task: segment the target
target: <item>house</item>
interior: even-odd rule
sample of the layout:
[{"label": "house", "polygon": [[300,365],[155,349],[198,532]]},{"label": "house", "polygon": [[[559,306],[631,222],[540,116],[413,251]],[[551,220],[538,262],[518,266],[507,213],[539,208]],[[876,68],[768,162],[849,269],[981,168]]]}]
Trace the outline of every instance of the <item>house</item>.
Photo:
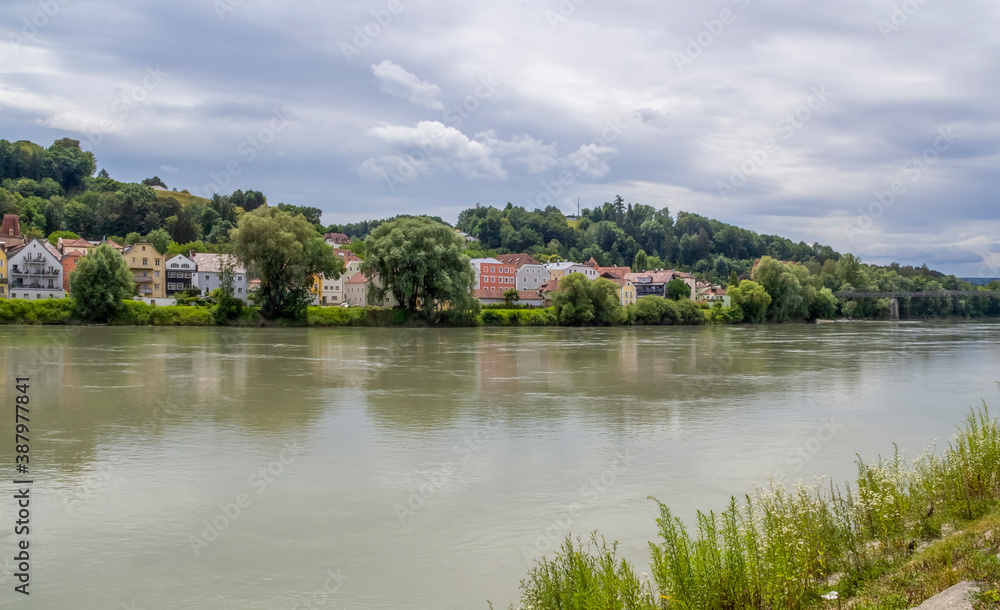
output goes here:
[{"label": "house", "polygon": [[138,296],[143,299],[166,299],[166,285],[164,273],[164,257],[150,242],[137,242],[126,249],[124,254],[126,262],[133,274],[138,287]]},{"label": "house", "polygon": [[620,277],[615,272],[604,272],[601,277],[617,285],[619,299],[622,306],[633,304],[636,302],[636,290],[634,285],[629,279]]},{"label": "house", "polygon": [[[503,294],[507,291],[494,289],[478,289],[473,291],[473,295],[482,305],[501,304],[506,303],[505,294]],[[544,300],[537,291],[524,290],[526,291],[518,291],[519,298],[515,303],[519,305],[527,305],[535,307],[540,307],[544,306]]]},{"label": "house", "polygon": [[730,298],[727,294],[725,289],[717,285],[706,284],[698,287],[697,291],[696,300],[699,304],[708,304],[721,303],[725,306],[730,306]]},{"label": "house", "polygon": [[8,277],[7,276],[8,271],[7,266],[6,248],[0,244],[0,299],[4,299],[7,298]]},{"label": "house", "polygon": [[514,254],[500,255],[494,258],[506,265],[512,265],[515,270],[515,288],[520,291],[525,290],[538,290],[549,278],[549,274],[544,265],[526,253]]},{"label": "house", "polygon": [[457,231],[458,234],[465,242],[470,243],[479,241],[480,239],[467,233],[462,231]]},{"label": "house", "polygon": [[558,263],[552,263],[545,265],[549,273],[549,279],[559,280],[572,273],[582,273],[591,281],[595,279],[600,275],[597,269],[589,267],[585,265],[573,262],[560,262]]},{"label": "house", "polygon": [[193,276],[197,271],[197,267],[194,261],[180,253],[166,260],[166,296],[171,297],[178,292],[182,292],[194,288],[193,281]]},{"label": "house", "polygon": [[84,239],[59,238],[57,242],[56,249],[64,256],[73,254],[77,254],[84,257],[90,250],[96,247],[94,243]]},{"label": "house", "polygon": [[345,283],[360,271],[361,260],[351,251],[343,249],[334,249],[334,253],[343,260],[346,270],[339,278],[327,278],[320,274],[313,278],[314,282],[311,292],[316,296],[315,303],[321,306],[338,306],[346,302],[345,293]]},{"label": "house", "polygon": [[190,252],[188,258],[196,265],[196,271],[192,279],[192,287],[198,289],[203,296],[207,296],[214,290],[221,287],[221,276],[223,264],[227,262],[231,263],[234,283],[233,291],[235,297],[247,302],[249,289],[247,275],[245,268],[233,255],[206,253],[198,253]]},{"label": "house", "polygon": [[351,239],[345,234],[341,233],[329,233],[324,235],[324,241],[328,244],[334,246],[343,245],[347,245],[351,243]]},{"label": "house", "polygon": [[659,270],[639,273],[630,273],[625,277],[635,285],[637,299],[652,295],[667,298],[667,284],[674,279],[682,279],[691,289],[691,300],[695,300],[695,288],[696,282],[693,276],[688,273],[669,270]]},{"label": "house", "polygon": [[9,272],[9,292],[12,299],[37,300],[66,297],[63,282],[63,269],[59,254],[46,240],[32,239],[25,245],[7,251],[7,264]]},{"label": "house", "polygon": [[82,252],[74,250],[67,254],[63,254],[61,258],[61,265],[63,269],[63,288],[66,292],[70,292],[70,281],[72,272],[75,270],[81,258],[85,257],[86,251]]},{"label": "house", "polygon": [[606,273],[610,273],[619,278],[626,278],[628,274],[632,272],[631,267],[603,267],[599,266],[596,260],[593,257],[584,264],[584,265],[591,268],[596,269],[599,275],[603,275]]},{"label": "house", "polygon": [[516,270],[512,264],[506,264],[495,258],[479,258],[470,260],[475,272],[475,280],[474,289],[495,289],[506,290],[515,288],[516,282]]},{"label": "house", "polygon": [[26,244],[28,240],[22,236],[19,221],[19,215],[5,214],[0,225],[0,246],[4,246],[8,251]]},{"label": "house", "polygon": [[543,301],[543,306],[548,307],[552,306],[552,294],[559,291],[559,280],[553,280],[548,281],[542,285],[538,292]]},{"label": "house", "polygon": [[390,292],[385,297],[381,302],[369,303],[368,300],[369,284],[377,286],[380,284],[377,276],[370,278],[362,273],[358,272],[345,283],[345,301],[352,306],[357,306],[362,307],[371,305],[377,307],[394,307],[398,304]]}]

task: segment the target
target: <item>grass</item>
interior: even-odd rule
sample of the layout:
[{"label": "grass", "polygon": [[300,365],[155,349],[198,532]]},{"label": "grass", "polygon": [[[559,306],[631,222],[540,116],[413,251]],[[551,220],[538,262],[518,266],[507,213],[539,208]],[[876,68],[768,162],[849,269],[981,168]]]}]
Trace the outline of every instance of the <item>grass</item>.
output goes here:
[{"label": "grass", "polygon": [[209,204],[210,200],[187,193],[170,191],[163,191],[155,190],[158,201],[162,203],[166,198],[174,198],[184,207],[185,207],[193,203]]},{"label": "grass", "polygon": [[640,581],[627,562],[617,560],[612,574],[607,558],[614,556],[614,545],[574,546],[569,537],[557,557],[540,561],[521,584],[523,607],[562,609],[590,608],[720,610],[832,607],[821,595],[836,591],[842,608],[907,609],[965,578],[986,583],[977,607],[1000,608],[1000,509],[1000,423],[984,406],[971,412],[943,453],[928,451],[910,463],[898,452],[870,463],[858,459],[858,480],[845,486],[797,483],[791,488],[773,481],[738,500],[734,497],[723,512],[698,512],[693,531],[660,503],[659,541],[650,543],[652,583]]}]

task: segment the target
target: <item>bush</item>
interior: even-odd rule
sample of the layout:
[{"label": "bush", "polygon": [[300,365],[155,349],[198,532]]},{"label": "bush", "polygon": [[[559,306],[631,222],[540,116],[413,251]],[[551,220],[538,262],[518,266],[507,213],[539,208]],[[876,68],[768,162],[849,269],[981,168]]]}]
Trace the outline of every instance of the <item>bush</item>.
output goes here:
[{"label": "bush", "polygon": [[18,299],[5,299],[0,301],[0,323],[9,324],[36,324],[55,325],[68,324],[75,321],[73,303],[68,299],[49,299],[33,301]]},{"label": "bush", "polygon": [[485,309],[480,313],[480,323],[485,326],[556,326],[556,317],[551,307],[546,309],[511,309],[507,310]]}]

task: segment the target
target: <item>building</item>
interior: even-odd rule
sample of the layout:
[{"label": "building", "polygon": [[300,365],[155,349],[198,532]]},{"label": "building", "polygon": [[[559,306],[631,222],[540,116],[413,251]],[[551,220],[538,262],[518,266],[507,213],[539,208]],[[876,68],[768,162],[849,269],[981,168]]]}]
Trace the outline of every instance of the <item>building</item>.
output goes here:
[{"label": "building", "polygon": [[600,277],[609,281],[618,286],[618,294],[621,306],[633,304],[636,302],[636,290],[634,285],[629,279],[620,277],[614,272],[609,271],[603,273]]},{"label": "building", "polygon": [[166,295],[170,297],[179,292],[194,289],[193,277],[197,270],[196,264],[189,257],[179,254],[167,259],[166,265]]},{"label": "building", "polygon": [[6,248],[2,245],[0,245],[0,299],[4,299],[7,298],[8,279],[7,275],[8,273],[6,252]]},{"label": "building", "polygon": [[138,242],[128,247],[124,254],[127,264],[132,272],[138,287],[138,294],[141,299],[166,299],[166,279],[164,275],[164,257],[150,242]]},{"label": "building", "polygon": [[369,284],[379,285],[378,277],[370,278],[362,273],[358,272],[345,283],[345,300],[349,305],[362,307],[366,306],[385,307],[394,307],[399,305],[391,293],[386,294],[385,298],[381,302],[369,303],[368,300]]},{"label": "building", "polygon": [[75,270],[81,258],[85,257],[85,252],[82,253],[75,250],[68,254],[63,254],[61,258],[61,263],[63,270],[63,289],[68,292],[70,291],[70,281],[72,272]]},{"label": "building", "polygon": [[667,298],[667,284],[674,279],[681,279],[689,286],[691,293],[691,301],[696,299],[696,280],[690,273],[659,270],[639,273],[630,273],[625,277],[635,285],[637,299],[649,295]]},{"label": "building", "polygon": [[0,246],[4,246],[9,251],[17,247],[25,245],[28,241],[22,234],[20,228],[18,215],[5,214],[0,225]]},{"label": "building", "polygon": [[700,304],[708,304],[721,303],[725,306],[730,306],[730,298],[727,294],[725,289],[717,285],[705,284],[707,285],[699,285],[697,289],[696,301]]},{"label": "building", "polygon": [[[482,305],[501,304],[507,303],[504,295],[505,291],[493,289],[478,289],[473,291],[473,295]],[[532,291],[527,290],[523,291],[518,291],[519,299],[513,304],[522,305],[527,305],[535,307],[540,307],[544,306],[544,300],[537,290]]]},{"label": "building", "polygon": [[324,241],[328,244],[334,246],[347,245],[351,243],[350,238],[346,234],[340,233],[329,233],[324,235]]},{"label": "building", "polygon": [[600,275],[597,269],[578,263],[572,262],[561,262],[557,263],[552,263],[545,265],[549,273],[549,280],[559,280],[572,273],[582,273],[591,281],[595,279]]},{"label": "building", "polygon": [[7,251],[7,264],[9,272],[9,292],[12,299],[38,300],[56,298],[66,298],[63,281],[63,269],[59,254],[46,240],[32,239],[26,245]]},{"label": "building", "polygon": [[360,271],[361,259],[348,250],[342,249],[334,249],[334,253],[343,259],[346,270],[339,278],[326,278],[321,274],[313,278],[313,285],[310,292],[314,294],[316,304],[323,306],[339,306],[346,302],[345,286],[346,282]]},{"label": "building", "polygon": [[465,242],[470,243],[479,241],[480,239],[467,233],[462,231],[457,231],[458,234]]},{"label": "building", "polygon": [[495,258],[478,258],[470,260],[475,272],[475,280],[474,289],[494,289],[507,290],[516,287],[516,271],[513,264],[505,264]]},{"label": "building", "polygon": [[546,307],[552,306],[552,294],[559,291],[559,280],[549,280],[540,288],[538,292],[543,301],[543,305]]},{"label": "building", "polygon": [[496,259],[506,265],[512,265],[515,270],[515,288],[520,291],[525,290],[532,290],[537,291],[549,278],[549,273],[544,265],[526,253],[518,254],[498,255]]},{"label": "building", "polygon": [[232,269],[234,284],[234,296],[247,303],[248,297],[248,280],[245,268],[233,255],[190,252],[188,258],[196,265],[196,271],[192,280],[192,287],[198,289],[203,296],[207,296],[214,290],[221,287],[221,276],[223,263],[228,260],[232,265]]},{"label": "building", "polygon": [[57,242],[56,249],[64,256],[73,254],[77,254],[83,256],[87,254],[90,250],[96,247],[94,243],[84,239],[59,238]]},{"label": "building", "polygon": [[593,257],[583,265],[597,270],[598,274],[602,276],[607,273],[611,274],[615,277],[622,278],[626,278],[628,274],[632,272],[631,268],[627,267],[603,267],[599,266],[596,260]]}]

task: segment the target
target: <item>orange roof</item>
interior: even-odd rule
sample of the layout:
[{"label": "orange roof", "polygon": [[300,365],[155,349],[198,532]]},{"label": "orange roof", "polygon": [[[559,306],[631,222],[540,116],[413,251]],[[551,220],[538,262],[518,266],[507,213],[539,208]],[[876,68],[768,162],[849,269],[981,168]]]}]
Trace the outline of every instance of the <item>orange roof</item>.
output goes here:
[{"label": "orange roof", "polygon": [[555,279],[551,279],[546,282],[539,288],[540,292],[544,293],[549,292],[554,292],[559,290],[559,280]]},{"label": "orange roof", "polygon": [[346,283],[349,284],[366,284],[370,279],[362,273],[359,272],[349,279]]},{"label": "orange roof", "polygon": [[513,265],[516,270],[527,264],[538,265],[542,264],[540,262],[524,252],[520,254],[511,254],[499,255],[494,257],[502,263]]},{"label": "orange roof", "polygon": [[598,271],[602,274],[610,273],[620,278],[626,278],[629,273],[631,273],[631,268],[627,267],[597,267]]},{"label": "orange roof", "polygon": [[595,269],[599,268],[599,264],[597,262],[594,258],[595,257],[591,257],[591,259],[590,259],[584,263],[584,265]]}]

